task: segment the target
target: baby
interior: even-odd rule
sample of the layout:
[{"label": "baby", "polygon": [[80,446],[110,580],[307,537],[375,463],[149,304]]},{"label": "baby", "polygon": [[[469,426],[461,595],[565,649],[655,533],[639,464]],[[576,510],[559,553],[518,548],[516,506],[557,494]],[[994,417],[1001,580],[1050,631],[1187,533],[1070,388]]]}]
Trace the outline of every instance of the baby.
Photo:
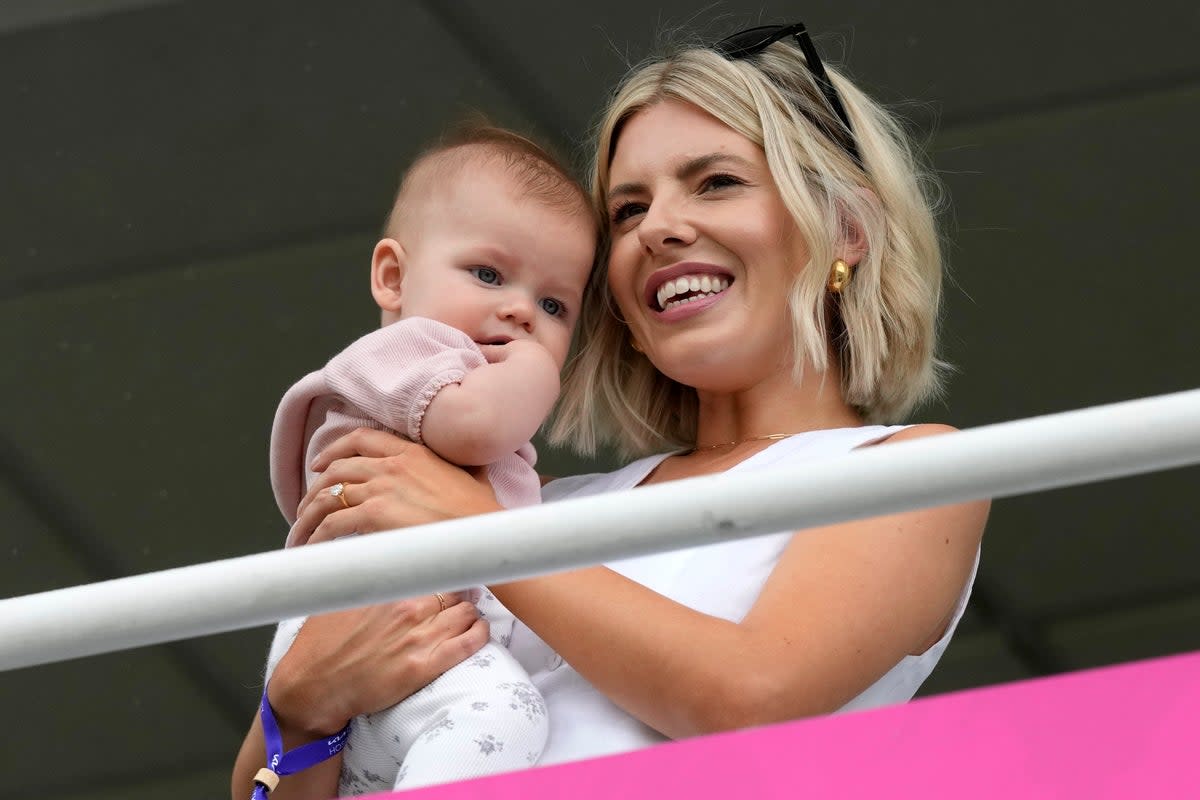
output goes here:
[{"label": "baby", "polygon": [[[287,391],[277,412],[271,440],[271,479],[276,501],[290,524],[314,474],[306,468],[316,454],[342,435],[363,426],[397,432],[462,466],[484,466],[499,501],[507,507],[537,503],[540,493],[531,438],[553,406],[597,244],[597,223],[585,192],[547,152],[516,133],[476,126],[420,155],[404,177],[371,263],[371,291],[382,314],[382,328],[361,338]],[[410,788],[506,771],[537,763],[549,732],[542,698],[506,648],[514,618],[485,589],[478,606],[490,624],[491,640],[482,650],[397,706],[353,720],[344,758],[338,795]],[[303,618],[280,624],[268,660],[268,677],[297,634]],[[353,484],[336,487],[344,504],[351,505]],[[299,545],[293,529],[287,546]]]}]

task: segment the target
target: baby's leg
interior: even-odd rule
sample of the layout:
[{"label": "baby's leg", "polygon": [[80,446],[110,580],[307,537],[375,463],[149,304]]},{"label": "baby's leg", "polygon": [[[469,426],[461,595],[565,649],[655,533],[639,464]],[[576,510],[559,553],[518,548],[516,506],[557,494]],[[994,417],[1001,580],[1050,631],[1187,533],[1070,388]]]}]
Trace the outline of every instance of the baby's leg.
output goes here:
[{"label": "baby's leg", "polygon": [[343,794],[377,791],[381,781],[393,776],[395,789],[407,789],[498,773],[535,765],[545,746],[549,728],[542,698],[511,654],[493,642],[393,708],[355,720],[345,757],[339,792]]},{"label": "baby's leg", "polygon": [[448,672],[412,699],[420,707],[414,711],[424,719],[423,730],[409,749],[395,783],[395,788],[404,789],[504,772],[534,765],[540,758],[548,737],[548,723],[543,698],[530,682],[527,675],[508,651],[490,642],[479,652]]}]

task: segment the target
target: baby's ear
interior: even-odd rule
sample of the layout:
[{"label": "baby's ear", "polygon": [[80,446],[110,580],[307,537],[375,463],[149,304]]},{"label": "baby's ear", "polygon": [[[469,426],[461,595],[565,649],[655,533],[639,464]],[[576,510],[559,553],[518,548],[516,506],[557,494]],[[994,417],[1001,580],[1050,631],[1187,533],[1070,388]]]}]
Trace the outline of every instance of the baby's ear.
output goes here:
[{"label": "baby's ear", "polygon": [[371,266],[371,290],[376,303],[385,314],[399,315],[401,307],[401,291],[405,270],[406,255],[402,246],[395,239],[385,238],[377,243],[373,252]]}]

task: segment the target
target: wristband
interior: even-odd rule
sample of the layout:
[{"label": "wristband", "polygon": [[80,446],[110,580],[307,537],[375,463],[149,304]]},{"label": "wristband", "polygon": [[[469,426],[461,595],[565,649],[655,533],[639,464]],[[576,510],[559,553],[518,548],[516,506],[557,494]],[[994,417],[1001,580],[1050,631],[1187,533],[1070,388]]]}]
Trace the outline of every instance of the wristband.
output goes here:
[{"label": "wristband", "polygon": [[337,754],[343,749],[350,731],[350,723],[334,735],[295,748],[284,754],[281,734],[269,702],[265,687],[259,709],[266,746],[267,767],[259,770],[254,779],[255,786],[250,800],[266,800],[268,793],[276,787],[280,777],[290,775],[315,765]]}]

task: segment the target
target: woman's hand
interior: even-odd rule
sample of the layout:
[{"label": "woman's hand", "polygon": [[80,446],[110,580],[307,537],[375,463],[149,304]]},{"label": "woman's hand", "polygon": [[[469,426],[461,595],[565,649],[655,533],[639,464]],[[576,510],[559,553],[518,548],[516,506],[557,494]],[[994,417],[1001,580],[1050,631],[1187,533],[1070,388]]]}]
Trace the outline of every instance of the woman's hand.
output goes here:
[{"label": "woman's hand", "polygon": [[[352,533],[370,533],[502,510],[482,470],[466,470],[443,460],[427,448],[397,436],[377,430],[362,428],[334,442],[313,461],[312,469],[321,473],[299,505],[295,531],[298,543],[326,541]],[[329,495],[329,487],[339,483],[344,484],[343,499]]]},{"label": "woman's hand", "polygon": [[442,600],[429,596],[309,617],[276,668],[269,684],[269,698],[281,719],[287,717],[291,728],[315,738],[335,732],[354,716],[380,711],[402,700],[478,650],[487,641],[488,629],[474,605],[459,593],[443,593]]},{"label": "woman's hand", "polygon": [[[444,593],[441,598],[430,596],[310,617],[274,670],[268,685],[268,697],[278,723],[285,751],[334,733],[355,716],[387,708],[414,693],[482,647],[488,639],[488,628],[475,607],[459,593]],[[340,755],[282,780],[271,798],[328,798],[336,794]],[[237,758],[231,782],[233,800],[250,795],[254,774],[265,764],[265,745],[260,717],[256,714]]]}]

